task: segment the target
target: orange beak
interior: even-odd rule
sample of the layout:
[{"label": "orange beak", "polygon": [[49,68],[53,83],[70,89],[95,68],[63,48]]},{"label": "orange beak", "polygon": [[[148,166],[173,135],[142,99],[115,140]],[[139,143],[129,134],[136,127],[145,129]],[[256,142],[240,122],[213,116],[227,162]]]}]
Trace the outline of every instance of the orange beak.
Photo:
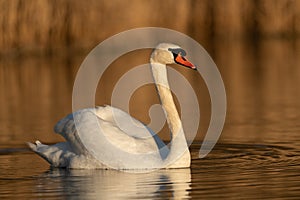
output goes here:
[{"label": "orange beak", "polygon": [[186,67],[188,67],[192,69],[196,70],[196,66],[194,65],[190,62],[184,57],[179,54],[178,54],[175,59],[175,62],[178,64],[182,65]]}]

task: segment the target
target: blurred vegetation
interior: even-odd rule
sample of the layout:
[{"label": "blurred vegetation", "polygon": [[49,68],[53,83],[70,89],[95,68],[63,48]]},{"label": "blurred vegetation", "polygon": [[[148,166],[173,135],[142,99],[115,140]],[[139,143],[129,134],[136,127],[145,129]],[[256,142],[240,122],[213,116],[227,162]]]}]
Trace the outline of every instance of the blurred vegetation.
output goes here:
[{"label": "blurred vegetation", "polygon": [[[132,28],[152,26],[170,28],[184,33],[196,39],[212,56],[220,71],[225,84],[228,100],[228,112],[223,136],[224,140],[244,140],[261,141],[261,138],[281,138],[288,139],[287,134],[296,132],[293,128],[299,121],[300,96],[299,89],[300,59],[299,61],[300,45],[300,0],[177,0],[133,0],[129,1],[119,0],[11,0],[0,0],[0,143],[7,144],[14,142],[21,144],[38,138],[43,141],[52,142],[61,141],[60,137],[52,133],[52,127],[61,117],[72,111],[72,89],[77,70],[88,52],[100,42],[115,34]],[[149,52],[135,52],[116,59],[98,85],[96,105],[110,104],[112,91],[116,82],[129,68],[148,61]],[[201,117],[199,133],[196,139],[201,140],[207,129],[210,119],[210,100],[208,92],[199,74],[180,69],[182,74],[187,78],[196,92],[201,110]],[[147,114],[149,107],[158,101],[154,88],[148,87],[136,92],[130,104],[130,114],[144,122],[148,123],[150,119]],[[165,131],[161,136],[165,139],[169,139],[169,132]]]},{"label": "blurred vegetation", "polygon": [[186,0],[182,1],[166,0],[149,0],[145,1],[135,0],[128,1],[120,0],[103,1],[95,0],[13,0],[0,0],[0,54],[29,52],[54,53],[60,49],[75,51],[84,49],[89,50],[97,44],[112,35],[131,28],[150,26],[155,26],[169,28],[183,32],[194,38],[204,45],[212,41],[218,40],[242,38],[242,39],[281,38],[295,39],[299,37],[300,29],[300,1],[294,0],[226,0],[222,1],[214,0]]}]

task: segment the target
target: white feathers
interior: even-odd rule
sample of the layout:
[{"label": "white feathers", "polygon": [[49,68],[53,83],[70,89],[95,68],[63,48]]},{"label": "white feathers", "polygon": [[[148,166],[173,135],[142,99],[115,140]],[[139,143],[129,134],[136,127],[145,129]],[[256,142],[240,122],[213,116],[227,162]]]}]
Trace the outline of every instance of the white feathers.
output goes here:
[{"label": "white feathers", "polygon": [[[58,167],[81,168],[109,168],[105,165],[100,163],[110,163],[114,153],[109,151],[112,149],[102,148],[109,143],[117,149],[130,154],[144,154],[150,152],[155,152],[162,161],[167,155],[169,150],[168,149],[160,138],[148,129],[143,124],[126,113],[116,108],[109,106],[105,106],[92,109],[83,109],[67,116],[58,122],[53,130],[60,134],[68,141],[52,145],[44,145],[38,141],[34,144],[28,143],[29,147],[35,152],[45,159],[53,166]],[[128,126],[124,127],[118,125],[118,121],[121,121]],[[95,158],[95,154],[101,157],[101,162]],[[89,145],[87,148],[82,142],[82,141]],[[123,163],[122,167],[128,168]],[[100,153],[98,148],[102,149]],[[119,166],[113,166],[114,169]]]}]

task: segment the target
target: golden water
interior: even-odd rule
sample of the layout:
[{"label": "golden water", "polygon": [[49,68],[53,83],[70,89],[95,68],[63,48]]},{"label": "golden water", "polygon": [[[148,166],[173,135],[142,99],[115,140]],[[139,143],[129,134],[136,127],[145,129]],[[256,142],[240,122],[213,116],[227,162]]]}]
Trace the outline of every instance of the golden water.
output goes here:
[{"label": "golden water", "polygon": [[[90,199],[164,199],[202,198],[263,199],[298,199],[300,195],[300,80],[300,46],[298,41],[268,39],[254,45],[249,42],[224,41],[208,48],[222,75],[226,89],[228,101],[228,109],[225,127],[218,144],[210,154],[202,160],[197,157],[201,142],[195,142],[191,147],[193,159],[191,169],[169,170],[161,170],[145,174],[134,174],[108,170],[68,170],[50,169],[47,163],[28,150],[23,143],[37,139],[47,143],[53,143],[64,140],[52,132],[53,124],[71,111],[71,97],[74,78],[85,55],[79,55],[52,57],[17,57],[0,60],[0,199],[55,199],[59,198]],[[129,68],[147,60],[148,52],[137,52],[133,54],[127,54],[112,64],[112,68],[100,83],[97,92],[96,104],[109,103],[111,89],[121,73],[119,67]],[[210,115],[209,100],[205,85],[202,81],[201,77],[183,69],[181,72],[190,80],[200,100],[201,120],[197,140],[201,141],[207,127]],[[136,91],[131,102],[131,114],[143,121],[147,122],[148,118],[147,110],[150,105],[159,102],[151,85]],[[160,134],[165,139],[169,139],[164,129]]]}]

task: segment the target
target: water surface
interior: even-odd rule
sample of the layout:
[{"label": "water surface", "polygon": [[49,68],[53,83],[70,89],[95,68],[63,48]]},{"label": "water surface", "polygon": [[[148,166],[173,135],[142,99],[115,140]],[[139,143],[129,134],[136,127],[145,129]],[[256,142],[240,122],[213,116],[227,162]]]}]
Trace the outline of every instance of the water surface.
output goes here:
[{"label": "water surface", "polygon": [[191,198],[218,199],[222,198],[245,199],[299,199],[299,169],[300,155],[299,148],[289,146],[285,144],[268,145],[264,144],[219,144],[209,156],[203,159],[197,159],[200,144],[194,144],[191,149],[193,157],[191,169],[160,170],[149,173],[130,173],[113,170],[72,170],[51,168],[40,158],[24,149],[15,149],[0,155],[1,157],[0,164],[1,168],[0,175],[0,193],[1,199],[52,199],[59,198],[82,199],[186,199]]}]

